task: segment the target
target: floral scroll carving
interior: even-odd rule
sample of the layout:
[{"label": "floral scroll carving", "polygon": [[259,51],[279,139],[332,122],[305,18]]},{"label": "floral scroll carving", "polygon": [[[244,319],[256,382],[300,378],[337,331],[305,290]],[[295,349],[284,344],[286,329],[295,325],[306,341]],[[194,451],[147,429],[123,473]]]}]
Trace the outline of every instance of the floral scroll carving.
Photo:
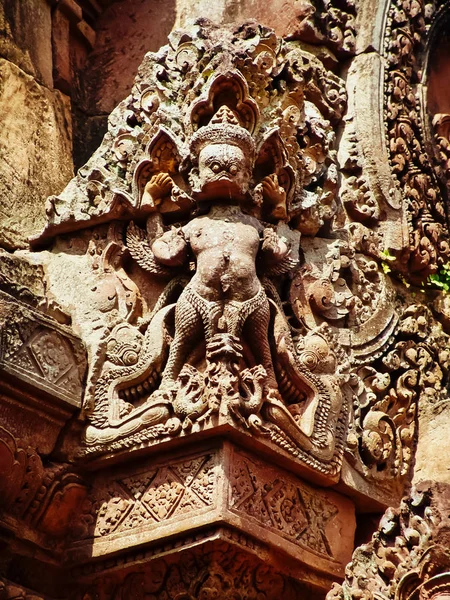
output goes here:
[{"label": "floral scroll carving", "polygon": [[371,542],[362,546],[355,551],[352,562],[347,568],[346,578],[342,586],[336,584],[327,596],[327,600],[349,600],[355,598],[367,600],[387,600],[393,598],[401,600],[423,600],[433,598],[446,598],[450,591],[448,539],[448,514],[449,490],[446,484],[423,484],[418,489],[414,489],[410,497],[404,499],[398,509],[389,509],[381,519],[378,531],[374,534]]},{"label": "floral scroll carving", "polygon": [[420,83],[424,61],[427,33],[442,3],[434,2],[427,5],[421,1],[411,3],[399,0],[393,3],[390,10],[386,41],[385,53],[388,63],[386,74],[385,99],[387,139],[389,148],[392,171],[396,176],[406,204],[410,238],[410,248],[406,259],[413,284],[426,281],[427,277],[448,262],[450,254],[447,230],[447,216],[446,201],[433,166],[434,156],[427,151],[420,111]]},{"label": "floral scroll carving", "polygon": [[[141,570],[134,569],[123,581],[116,581],[114,577],[108,578],[107,586],[102,586],[105,597],[127,600],[131,597],[174,600],[181,597],[190,600],[198,598],[221,598],[230,600],[244,597],[265,600],[274,600],[280,597],[292,600],[304,592],[304,588],[288,577],[280,574],[274,569],[250,557],[238,548],[224,540],[213,544],[206,544],[202,549],[195,551],[184,551],[180,562],[163,558],[153,561],[151,569]],[[99,582],[92,585],[84,591],[82,597],[94,597],[102,584]],[[314,599],[320,597],[312,592],[310,597]]]}]

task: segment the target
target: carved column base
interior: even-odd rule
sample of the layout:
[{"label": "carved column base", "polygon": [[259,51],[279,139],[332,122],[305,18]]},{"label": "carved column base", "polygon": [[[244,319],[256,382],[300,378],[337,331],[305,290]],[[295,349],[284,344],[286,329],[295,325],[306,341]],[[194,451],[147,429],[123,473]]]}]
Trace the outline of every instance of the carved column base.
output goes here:
[{"label": "carved column base", "polygon": [[173,597],[176,581],[186,598],[197,598],[201,586],[218,586],[219,597],[227,597],[225,590],[237,592],[243,587],[253,589],[252,594],[264,593],[264,598],[298,597],[300,583],[322,591],[329,589],[332,582],[343,578],[345,565],[351,556],[355,523],[353,504],[346,498],[332,491],[315,488],[279,467],[261,460],[231,443],[217,441],[199,447],[189,455],[179,453],[156,460],[143,460],[97,473],[91,493],[73,528],[74,541],[66,551],[66,561],[76,566],[76,580],[94,586],[110,573],[113,588],[120,587],[123,598],[127,597],[138,580],[145,594],[153,592],[155,598]]}]

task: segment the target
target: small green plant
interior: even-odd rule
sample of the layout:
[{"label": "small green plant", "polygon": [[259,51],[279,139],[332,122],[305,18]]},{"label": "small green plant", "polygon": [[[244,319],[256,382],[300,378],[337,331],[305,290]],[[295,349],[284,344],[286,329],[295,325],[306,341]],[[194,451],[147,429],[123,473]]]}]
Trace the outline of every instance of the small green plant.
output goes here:
[{"label": "small green plant", "polygon": [[382,257],[381,267],[384,273],[387,274],[391,272],[391,268],[389,264],[389,262],[391,262],[395,261],[395,256],[390,253],[389,249],[386,249],[380,252],[381,259]]},{"label": "small green plant", "polygon": [[399,279],[403,284],[406,288],[410,288],[411,286],[411,285],[406,279],[403,275],[399,275]]},{"label": "small green plant", "polygon": [[386,249],[382,251],[381,250],[380,255],[382,258],[383,259],[387,261],[395,261],[395,259],[396,257],[390,253],[389,249]]},{"label": "small green plant", "polygon": [[388,263],[384,261],[381,262],[381,267],[384,273],[387,274],[391,272],[391,269]]},{"label": "small green plant", "polygon": [[442,290],[445,292],[450,292],[450,263],[446,263],[448,264],[443,265],[437,273],[433,274],[428,277],[428,282],[429,284]]}]

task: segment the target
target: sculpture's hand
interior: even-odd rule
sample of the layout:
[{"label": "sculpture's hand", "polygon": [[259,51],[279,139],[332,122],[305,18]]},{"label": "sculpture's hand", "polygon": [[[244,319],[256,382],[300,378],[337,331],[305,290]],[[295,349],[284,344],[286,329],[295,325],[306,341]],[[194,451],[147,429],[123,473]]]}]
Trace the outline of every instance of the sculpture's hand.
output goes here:
[{"label": "sculpture's hand", "polygon": [[144,201],[149,196],[152,200],[155,205],[159,204],[163,198],[169,195],[172,189],[173,183],[172,179],[168,173],[159,173],[152,176],[150,180],[146,185],[144,189],[143,200],[143,204],[149,203]]},{"label": "sculpture's hand", "polygon": [[281,219],[285,219],[287,216],[286,201],[286,192],[284,188],[279,185],[277,174],[271,174],[263,179],[261,183],[262,187],[263,198],[271,205],[273,205],[272,216]]},{"label": "sculpture's hand", "polygon": [[280,238],[276,232],[270,228],[265,228],[263,235],[262,251],[270,255],[275,259],[283,259],[289,252],[289,248],[284,239]]},{"label": "sculpture's hand", "polygon": [[152,251],[157,261],[164,265],[171,266],[181,266],[187,258],[187,243],[182,230],[183,229],[172,226],[170,230],[165,233],[159,238],[155,240],[152,246]]}]

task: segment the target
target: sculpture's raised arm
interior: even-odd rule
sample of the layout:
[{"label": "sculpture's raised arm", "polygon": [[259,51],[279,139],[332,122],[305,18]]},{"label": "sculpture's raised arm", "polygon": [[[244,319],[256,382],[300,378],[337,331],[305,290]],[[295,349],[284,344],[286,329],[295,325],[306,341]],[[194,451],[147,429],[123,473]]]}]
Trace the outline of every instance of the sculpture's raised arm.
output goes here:
[{"label": "sculpture's raised arm", "polygon": [[291,232],[290,238],[279,234],[276,230],[271,227],[266,227],[263,231],[262,236],[261,257],[263,261],[265,269],[265,274],[274,275],[279,275],[287,272],[298,266],[299,261],[298,256],[298,250],[299,234],[295,235]]}]

